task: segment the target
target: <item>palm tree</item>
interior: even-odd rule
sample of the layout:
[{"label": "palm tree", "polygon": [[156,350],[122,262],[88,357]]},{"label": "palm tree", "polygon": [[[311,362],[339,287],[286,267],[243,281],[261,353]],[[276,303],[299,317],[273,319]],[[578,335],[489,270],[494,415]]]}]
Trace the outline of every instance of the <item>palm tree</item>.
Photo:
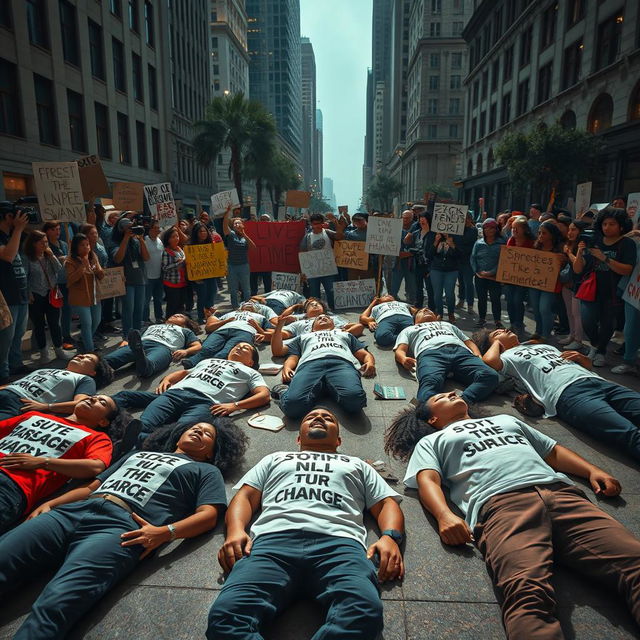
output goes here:
[{"label": "palm tree", "polygon": [[267,184],[267,189],[270,195],[274,217],[278,220],[278,215],[281,197],[283,192],[291,189],[295,189],[301,184],[302,180],[300,175],[293,161],[279,149],[274,155],[268,174],[266,178]]},{"label": "palm tree", "polygon": [[392,209],[392,203],[393,197],[400,194],[402,187],[402,182],[384,174],[377,174],[370,184],[367,194],[369,198],[372,202],[373,206],[378,208],[383,212],[390,212]]},{"label": "palm tree", "polygon": [[207,167],[215,163],[219,154],[224,150],[230,150],[229,177],[233,180],[240,202],[243,203],[242,178],[244,157],[252,142],[258,139],[275,138],[276,127],[273,117],[259,102],[247,100],[241,92],[214,98],[207,107],[205,119],[194,123],[197,133],[193,140],[195,161],[202,166]]},{"label": "palm tree", "polygon": [[271,165],[277,150],[275,135],[275,128],[272,120],[265,120],[257,123],[256,134],[249,142],[247,151],[244,158],[244,179],[255,180],[256,186],[256,210],[260,212],[262,201],[262,194],[264,182],[268,177]]}]

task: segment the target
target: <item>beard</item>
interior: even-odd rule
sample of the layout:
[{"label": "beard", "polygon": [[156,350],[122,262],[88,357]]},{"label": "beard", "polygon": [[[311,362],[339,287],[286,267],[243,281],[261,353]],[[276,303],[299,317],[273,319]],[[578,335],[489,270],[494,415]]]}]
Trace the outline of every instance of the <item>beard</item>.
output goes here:
[{"label": "beard", "polygon": [[311,439],[323,439],[328,437],[328,433],[325,429],[316,427],[311,427],[308,431],[308,437]]}]

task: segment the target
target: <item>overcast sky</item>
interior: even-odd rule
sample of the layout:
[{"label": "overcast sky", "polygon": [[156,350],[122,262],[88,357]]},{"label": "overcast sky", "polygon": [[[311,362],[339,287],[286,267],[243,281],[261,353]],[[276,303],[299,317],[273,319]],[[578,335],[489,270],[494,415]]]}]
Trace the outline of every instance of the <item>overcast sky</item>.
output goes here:
[{"label": "overcast sky", "polygon": [[367,68],[371,66],[371,34],[372,0],[301,0],[301,35],[309,38],[313,46],[316,63],[317,91],[317,107],[323,111],[323,130],[324,176],[333,178],[337,204],[348,204],[350,212],[354,212],[358,207],[362,193],[362,171],[366,117],[365,105]]}]

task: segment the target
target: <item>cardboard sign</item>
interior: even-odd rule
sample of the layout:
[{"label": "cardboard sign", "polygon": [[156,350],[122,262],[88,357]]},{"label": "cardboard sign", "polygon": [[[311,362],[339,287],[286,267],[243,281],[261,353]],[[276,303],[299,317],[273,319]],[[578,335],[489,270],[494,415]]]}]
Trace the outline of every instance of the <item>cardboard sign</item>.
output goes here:
[{"label": "cardboard sign", "polygon": [[137,182],[115,182],[113,185],[113,202],[116,209],[124,211],[143,211],[144,184]]},{"label": "cardboard sign", "polygon": [[217,193],[211,196],[211,214],[215,217],[223,217],[228,207],[230,204],[232,209],[240,206],[237,190],[234,187],[234,189]]},{"label": "cardboard sign", "polygon": [[186,261],[187,276],[189,280],[194,281],[217,277],[225,276],[227,272],[227,252],[222,242],[195,245],[184,245]]},{"label": "cardboard sign", "polygon": [[560,254],[526,248],[501,246],[500,257],[496,277],[497,282],[533,288],[551,292],[555,290],[559,273],[561,267]]},{"label": "cardboard sign", "polygon": [[398,218],[390,218],[375,216],[370,216],[368,220],[367,231],[367,235],[365,245],[365,252],[372,254],[398,256],[400,252],[402,229],[402,220]]},{"label": "cardboard sign", "polygon": [[625,288],[623,296],[623,300],[639,310],[640,310],[640,262],[635,267]]},{"label": "cardboard sign", "polygon": [[353,241],[342,240],[334,242],[334,247],[335,261],[337,266],[361,270],[367,270],[369,256],[365,249],[365,242],[361,241]]},{"label": "cardboard sign", "polygon": [[339,214],[347,214],[348,212],[348,205],[340,205],[339,207],[338,205],[338,210]]},{"label": "cardboard sign", "polygon": [[337,275],[337,268],[333,251],[329,248],[325,249],[308,251],[299,254],[299,260],[302,273],[308,278],[322,277],[326,276]]},{"label": "cardboard sign", "polygon": [[110,192],[109,187],[99,158],[96,154],[79,158],[77,161],[82,189],[85,200]]},{"label": "cardboard sign", "polygon": [[161,228],[169,227],[177,223],[177,211],[172,192],[171,183],[167,182],[151,185],[144,185],[144,191],[145,197],[152,217],[158,220]]},{"label": "cardboard sign", "polygon": [[125,284],[124,267],[104,268],[105,277],[101,280],[97,281],[97,296],[99,300],[122,296],[126,294]]},{"label": "cardboard sign", "polygon": [[464,232],[465,224],[468,208],[466,205],[455,204],[435,203],[431,229],[436,233],[442,233],[452,235],[462,235]]},{"label": "cardboard sign", "polygon": [[305,225],[303,221],[275,222],[247,221],[245,225],[246,233],[256,245],[256,249],[250,248],[249,253],[250,268],[252,272],[274,271],[292,273],[300,273],[300,267],[298,256],[300,242],[305,233]]},{"label": "cardboard sign", "polygon": [[272,275],[272,290],[278,290],[283,289],[293,291],[300,293],[302,290],[300,274],[294,273],[273,272]]},{"label": "cardboard sign", "polygon": [[285,201],[285,205],[289,207],[298,208],[309,208],[311,193],[308,191],[301,191],[291,190],[286,192]]},{"label": "cardboard sign", "polygon": [[67,222],[75,222],[81,224],[86,223],[86,212],[77,162],[59,162],[45,163],[33,162],[32,166],[35,187],[42,220],[57,220]]},{"label": "cardboard sign", "polygon": [[578,218],[589,208],[592,188],[592,182],[585,182],[577,185],[576,190],[576,199],[575,203],[576,211],[576,215]]},{"label": "cardboard sign", "polygon": [[627,199],[627,206],[626,210],[629,217],[633,222],[635,226],[638,222],[640,218],[640,192],[629,193]]},{"label": "cardboard sign", "polygon": [[334,291],[335,305],[336,309],[342,309],[351,308],[364,309],[369,305],[376,294],[375,278],[358,280],[338,282],[334,282]]}]

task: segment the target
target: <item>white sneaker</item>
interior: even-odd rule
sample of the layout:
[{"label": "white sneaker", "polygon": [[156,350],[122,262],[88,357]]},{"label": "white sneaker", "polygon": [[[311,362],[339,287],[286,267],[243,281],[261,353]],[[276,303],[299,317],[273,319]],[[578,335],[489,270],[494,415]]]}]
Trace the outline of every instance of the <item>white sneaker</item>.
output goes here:
[{"label": "white sneaker", "polygon": [[575,342],[573,336],[569,335],[559,340],[558,339],[558,344],[565,346],[569,345],[571,343]]},{"label": "white sneaker", "polygon": [[611,373],[621,375],[628,375],[626,374],[634,375],[638,375],[639,372],[638,367],[625,363],[612,367]]},{"label": "white sneaker", "polygon": [[577,350],[579,351],[584,348],[583,342],[579,342],[575,340],[565,345],[567,350]]},{"label": "white sneaker", "polygon": [[53,360],[53,356],[51,352],[48,347],[46,347],[39,350],[39,361],[42,363],[48,363],[52,361]]},{"label": "white sneaker", "polygon": [[593,361],[597,353],[597,349],[594,347],[590,347],[589,350],[588,355],[587,357]]},{"label": "white sneaker", "polygon": [[56,358],[64,360],[69,360],[73,358],[74,354],[68,351],[65,351],[62,347],[58,347],[54,349]]},{"label": "white sneaker", "polygon": [[599,353],[596,353],[593,359],[593,366],[598,367],[602,367],[607,365],[606,360],[604,355]]}]

